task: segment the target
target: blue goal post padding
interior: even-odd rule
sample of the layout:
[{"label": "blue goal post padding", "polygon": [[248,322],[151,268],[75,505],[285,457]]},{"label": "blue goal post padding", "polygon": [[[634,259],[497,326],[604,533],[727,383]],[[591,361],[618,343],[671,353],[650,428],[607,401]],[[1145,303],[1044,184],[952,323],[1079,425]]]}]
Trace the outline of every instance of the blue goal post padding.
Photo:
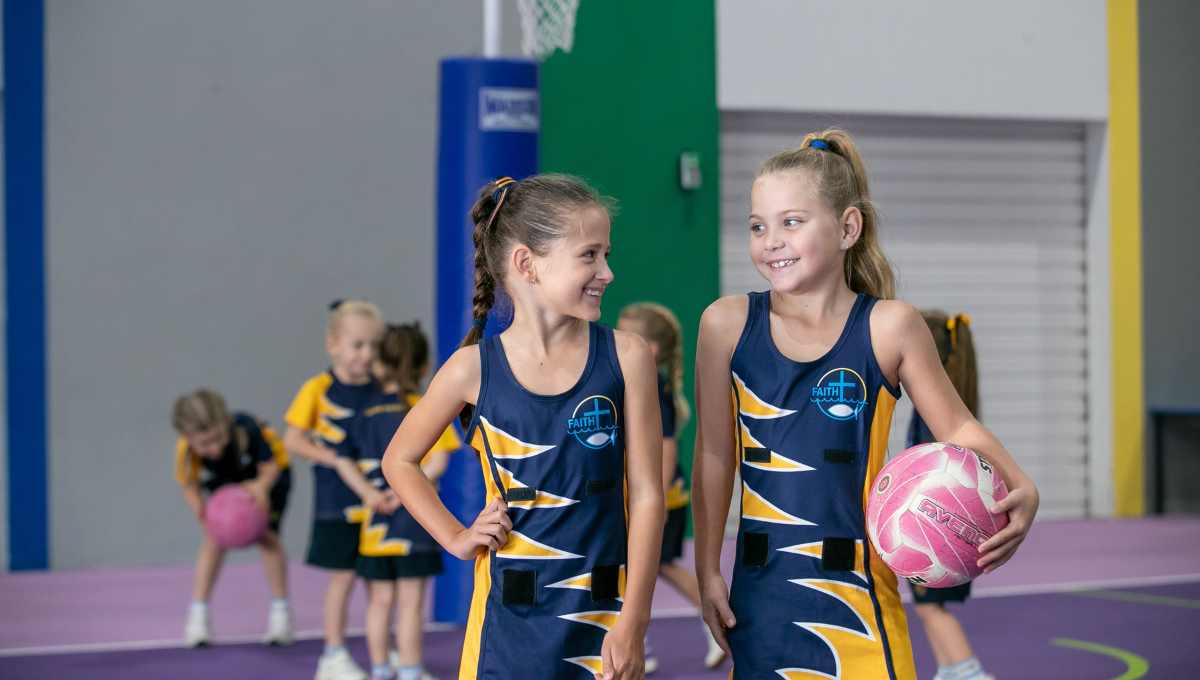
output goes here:
[{"label": "blue goal post padding", "polygon": [[[473,225],[468,215],[481,187],[499,176],[521,179],[537,172],[539,119],[538,68],[532,60],[468,58],[447,58],[440,62],[440,92],[437,193],[437,264],[435,293],[436,337],[439,365],[455,351],[471,324],[474,271]],[[469,451],[453,456],[440,484],[440,495],[451,512],[468,526],[483,506],[484,490],[479,462]],[[473,585],[473,562],[450,559],[435,584],[433,615],[435,621],[463,624],[467,620]],[[489,318],[487,334],[498,332],[504,319]]]}]

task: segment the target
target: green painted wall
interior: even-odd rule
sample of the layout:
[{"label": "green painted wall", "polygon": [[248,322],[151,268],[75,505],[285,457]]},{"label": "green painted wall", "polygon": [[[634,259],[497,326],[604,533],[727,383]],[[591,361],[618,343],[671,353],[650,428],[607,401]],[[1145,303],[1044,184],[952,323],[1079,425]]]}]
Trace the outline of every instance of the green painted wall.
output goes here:
[{"label": "green painted wall", "polygon": [[[621,308],[632,301],[651,300],[667,305],[679,316],[685,335],[687,395],[692,403],[692,368],[699,315],[719,295],[719,121],[716,103],[715,8],[712,2],[689,0],[638,2],[631,0],[581,0],[572,53],[557,52],[542,65],[540,86],[542,99],[541,170],[578,174],[620,203],[613,225],[613,268],[616,278],[604,300],[604,321],[614,325]],[[678,186],[678,157],[685,150],[700,153],[704,186],[687,193]],[[690,477],[694,421],[680,435],[681,458]]]}]

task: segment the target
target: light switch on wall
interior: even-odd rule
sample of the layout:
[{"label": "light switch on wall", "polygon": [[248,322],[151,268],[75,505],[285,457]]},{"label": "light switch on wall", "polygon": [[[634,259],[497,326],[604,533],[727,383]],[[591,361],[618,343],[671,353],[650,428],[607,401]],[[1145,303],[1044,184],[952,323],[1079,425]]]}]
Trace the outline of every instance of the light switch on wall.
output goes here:
[{"label": "light switch on wall", "polygon": [[682,151],[679,157],[679,175],[680,187],[686,191],[691,191],[699,189],[702,184],[702,174],[700,164],[700,158],[698,153],[693,151]]}]

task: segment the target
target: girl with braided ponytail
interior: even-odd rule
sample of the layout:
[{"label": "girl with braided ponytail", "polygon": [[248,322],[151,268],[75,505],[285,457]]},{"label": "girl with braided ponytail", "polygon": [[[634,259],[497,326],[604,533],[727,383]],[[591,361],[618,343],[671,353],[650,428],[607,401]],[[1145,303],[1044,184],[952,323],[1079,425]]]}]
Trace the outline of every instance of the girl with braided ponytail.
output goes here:
[{"label": "girl with braided ponytail", "polygon": [[[664,519],[660,424],[653,354],[640,336],[599,326],[601,296],[614,277],[608,263],[611,227],[608,205],[580,179],[562,175],[539,175],[519,181],[504,177],[484,187],[471,213],[476,248],[472,327],[461,347],[434,376],[425,395],[405,417],[384,455],[383,471],[393,489],[418,522],[453,556],[475,560],[475,584],[459,671],[460,680],[522,678],[642,678],[643,647]],[[444,507],[418,464],[447,425],[469,405],[466,440],[478,452],[488,503],[468,528]],[[482,337],[487,316],[501,294],[512,303],[513,321],[499,336]]]},{"label": "girl with braided ponytail", "polygon": [[[751,187],[747,235],[750,259],[769,285],[769,291],[719,298],[701,316],[696,367],[696,403],[699,422],[693,481],[696,563],[705,618],[715,636],[733,652],[733,679],[783,677],[916,679],[910,644],[895,575],[877,558],[866,534],[865,507],[867,492],[884,462],[892,413],[903,386],[937,439],[968,447],[987,457],[1012,491],[989,510],[1008,513],[1010,524],[980,546],[979,564],[988,572],[1010,559],[1029,530],[1039,503],[1033,482],[994,435],[980,424],[948,379],[924,319],[914,307],[894,299],[894,276],[882,251],[864,163],[850,134],[833,129],[805,136],[798,147],[772,156],[761,167]],[[737,465],[741,480],[741,512],[732,587],[727,587],[719,569],[724,525]]]},{"label": "girl with braided ponytail", "polygon": [[[692,415],[683,390],[683,335],[678,319],[667,307],[653,302],[639,302],[625,307],[620,314],[618,328],[637,334],[646,340],[655,358],[658,369],[658,389],[660,409],[662,416],[663,460],[663,477],[667,516],[663,537],[658,573],[698,609],[700,604],[698,585],[694,573],[675,563],[682,556],[689,501],[682,468],[678,459],[677,435]],[[704,625],[707,649],[704,661],[707,668],[714,668],[722,663],[727,656]],[[646,668],[648,673],[657,669],[658,663],[647,642]]]}]

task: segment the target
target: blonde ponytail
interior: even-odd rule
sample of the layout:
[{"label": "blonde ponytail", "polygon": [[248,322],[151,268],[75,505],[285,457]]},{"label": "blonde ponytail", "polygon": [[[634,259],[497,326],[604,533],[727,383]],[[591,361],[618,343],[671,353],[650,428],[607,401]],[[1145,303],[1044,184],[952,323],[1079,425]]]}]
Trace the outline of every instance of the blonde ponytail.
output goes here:
[{"label": "blonde ponytail", "polygon": [[851,206],[857,208],[862,216],[862,230],[859,238],[845,256],[845,281],[852,291],[884,299],[895,298],[895,283],[893,271],[879,243],[877,212],[870,198],[868,178],[861,155],[849,133],[834,127],[820,132],[806,134],[798,148],[781,152],[770,158],[761,166],[756,176],[800,170],[810,171],[821,196],[838,216]]}]

